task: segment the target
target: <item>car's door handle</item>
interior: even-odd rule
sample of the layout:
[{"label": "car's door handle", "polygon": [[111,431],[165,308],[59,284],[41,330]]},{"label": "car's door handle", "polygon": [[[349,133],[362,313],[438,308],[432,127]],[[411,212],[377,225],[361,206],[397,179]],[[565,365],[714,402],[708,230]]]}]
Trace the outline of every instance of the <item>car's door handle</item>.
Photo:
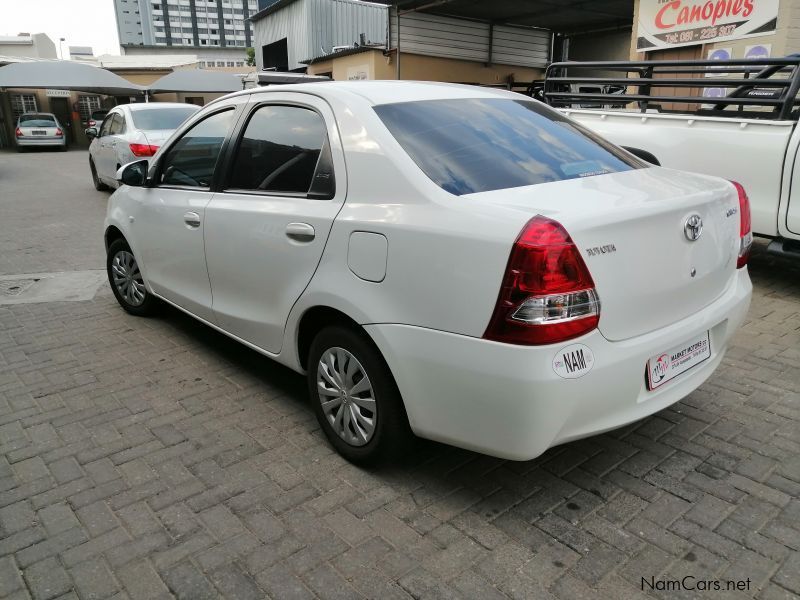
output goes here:
[{"label": "car's door handle", "polygon": [[310,224],[293,222],[295,223],[289,223],[286,227],[286,235],[291,239],[301,242],[311,242],[315,237],[315,230]]},{"label": "car's door handle", "polygon": [[186,224],[190,227],[195,228],[199,227],[201,223],[201,219],[199,215],[195,212],[190,211],[184,214],[184,220]]}]

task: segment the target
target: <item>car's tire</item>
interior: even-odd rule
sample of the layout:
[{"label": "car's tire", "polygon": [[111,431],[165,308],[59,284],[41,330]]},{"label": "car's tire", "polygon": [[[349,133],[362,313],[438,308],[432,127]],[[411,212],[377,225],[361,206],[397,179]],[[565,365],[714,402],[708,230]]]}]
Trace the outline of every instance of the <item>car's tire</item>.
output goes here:
[{"label": "car's tire", "polygon": [[[342,326],[330,326],[319,332],[312,343],[309,352],[307,381],[312,406],[322,429],[329,441],[340,454],[350,462],[363,465],[370,465],[395,459],[407,451],[414,439],[400,393],[386,362],[372,342],[364,333]],[[335,403],[323,407],[323,399]],[[321,382],[327,391],[322,391]]]},{"label": "car's tire", "polygon": [[16,151],[19,153],[21,153],[25,152],[25,148],[24,148],[21,146],[17,145],[16,147]]},{"label": "car's tire", "polygon": [[66,152],[68,149],[67,145],[64,145],[59,148],[59,150],[62,152]]},{"label": "car's tire", "polygon": [[92,159],[90,157],[90,169],[94,186],[97,191],[103,191],[109,188],[100,180],[98,175],[94,164]]},{"label": "car's tire", "polygon": [[131,249],[124,239],[117,239],[109,246],[107,254],[107,272],[110,285],[115,297],[124,310],[135,316],[150,316],[158,309],[158,300],[145,287],[141,272]]}]

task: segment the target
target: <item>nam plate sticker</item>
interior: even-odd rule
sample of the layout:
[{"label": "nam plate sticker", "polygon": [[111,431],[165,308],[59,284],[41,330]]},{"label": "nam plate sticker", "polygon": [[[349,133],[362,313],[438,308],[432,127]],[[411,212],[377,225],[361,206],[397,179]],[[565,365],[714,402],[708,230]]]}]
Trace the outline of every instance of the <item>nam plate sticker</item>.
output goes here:
[{"label": "nam plate sticker", "polygon": [[557,375],[563,378],[572,379],[578,378],[583,376],[590,372],[593,367],[594,361],[594,357],[590,348],[582,344],[573,344],[558,351],[553,360],[553,369]]}]

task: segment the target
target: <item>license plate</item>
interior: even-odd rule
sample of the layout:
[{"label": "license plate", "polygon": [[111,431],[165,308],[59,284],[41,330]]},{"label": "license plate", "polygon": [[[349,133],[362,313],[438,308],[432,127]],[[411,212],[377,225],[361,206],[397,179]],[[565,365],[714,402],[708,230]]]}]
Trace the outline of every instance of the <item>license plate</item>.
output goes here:
[{"label": "license plate", "polygon": [[32,135],[46,135],[46,131],[44,130],[33,130],[32,133]]},{"label": "license plate", "polygon": [[688,341],[650,358],[647,364],[647,385],[649,390],[653,390],[710,358],[711,354],[709,333],[707,331]]}]

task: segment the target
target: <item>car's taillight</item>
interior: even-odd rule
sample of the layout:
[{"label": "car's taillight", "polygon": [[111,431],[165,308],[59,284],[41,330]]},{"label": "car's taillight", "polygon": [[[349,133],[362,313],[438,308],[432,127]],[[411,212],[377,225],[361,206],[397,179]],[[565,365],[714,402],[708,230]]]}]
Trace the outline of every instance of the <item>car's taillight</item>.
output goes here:
[{"label": "car's taillight", "polygon": [[594,330],[599,322],[600,304],[591,275],[577,248],[566,231],[558,222],[538,215],[529,221],[517,239],[512,249],[494,312],[483,338],[491,340],[522,345],[539,345],[557,343],[577,337]]},{"label": "car's taillight", "polygon": [[56,137],[59,137],[63,136],[63,130],[62,132],[61,128],[57,128],[56,131]]},{"label": "car's taillight", "polygon": [[130,146],[131,151],[134,155],[138,157],[153,156],[158,150],[159,146],[145,144],[131,143]]},{"label": "car's taillight", "polygon": [[15,131],[15,136],[18,137],[23,137],[23,134],[20,128],[18,126]]},{"label": "car's taillight", "polygon": [[737,182],[731,181],[737,191],[739,203],[740,225],[739,251],[737,261],[737,268],[742,268],[747,265],[753,240],[750,205],[749,199],[742,185]]},{"label": "car's taillight", "polygon": [[87,123],[87,127],[95,127],[96,125],[96,121],[90,119]]}]

